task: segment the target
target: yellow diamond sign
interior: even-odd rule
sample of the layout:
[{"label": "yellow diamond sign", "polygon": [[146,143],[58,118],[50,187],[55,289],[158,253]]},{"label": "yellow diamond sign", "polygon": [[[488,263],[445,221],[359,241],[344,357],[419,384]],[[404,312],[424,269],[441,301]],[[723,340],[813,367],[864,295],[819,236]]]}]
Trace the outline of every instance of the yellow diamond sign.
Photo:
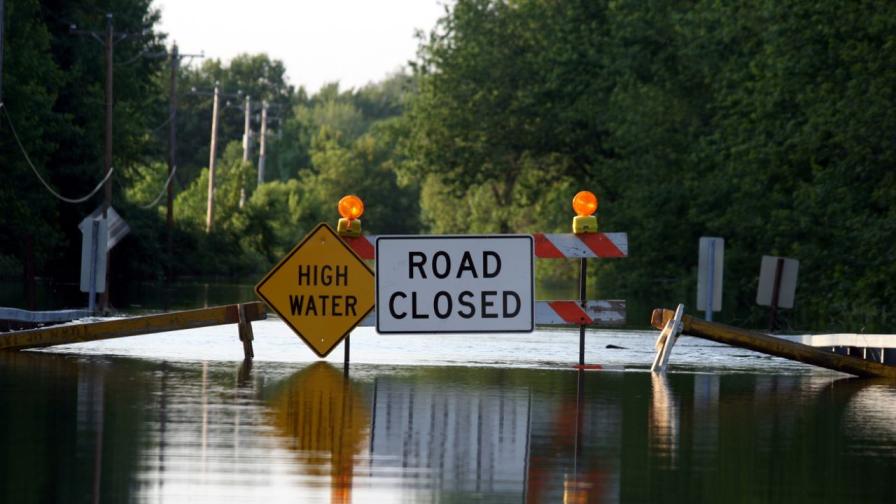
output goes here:
[{"label": "yellow diamond sign", "polygon": [[258,296],[289,325],[304,342],[320,357],[325,357],[372,310],[375,300],[375,285],[373,271],[339,237],[327,224],[321,223],[282,259],[254,288]]}]

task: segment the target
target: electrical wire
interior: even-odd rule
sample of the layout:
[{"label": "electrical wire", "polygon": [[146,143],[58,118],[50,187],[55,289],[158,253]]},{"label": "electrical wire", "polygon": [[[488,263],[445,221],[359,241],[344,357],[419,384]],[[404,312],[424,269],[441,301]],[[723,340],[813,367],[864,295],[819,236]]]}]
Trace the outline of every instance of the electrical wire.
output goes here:
[{"label": "electrical wire", "polygon": [[162,198],[166,192],[174,177],[178,166],[174,165],[172,171],[162,188],[158,196],[155,200],[150,203],[146,205],[138,205],[142,209],[149,209],[156,206]]},{"label": "electrical wire", "polygon": [[111,167],[109,171],[106,175],[90,193],[80,198],[66,198],[55,191],[43,178],[31,160],[20,139],[14,126],[7,107],[0,101],[0,109],[2,109],[8,124],[19,147],[25,159],[38,179],[51,194],[62,201],[67,203],[76,204],[83,203],[96,194],[110,178],[115,169]]},{"label": "electrical wire", "polygon": [[172,114],[169,114],[167,119],[163,122],[149,131],[154,134],[155,133],[168,124],[169,124],[174,117],[175,113],[170,113]]},{"label": "electrical wire", "polygon": [[132,58],[123,62],[115,63],[118,65],[128,65],[132,63],[145,56],[149,58],[155,59],[159,59],[163,56],[168,56],[167,50],[166,52],[160,52],[150,53],[149,48],[145,48]]}]

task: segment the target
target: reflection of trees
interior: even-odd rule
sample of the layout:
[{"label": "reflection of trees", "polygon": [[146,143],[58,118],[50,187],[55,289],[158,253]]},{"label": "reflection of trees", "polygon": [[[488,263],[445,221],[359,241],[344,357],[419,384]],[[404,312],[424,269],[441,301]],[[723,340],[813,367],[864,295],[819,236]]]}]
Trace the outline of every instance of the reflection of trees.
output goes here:
[{"label": "reflection of trees", "polygon": [[324,362],[316,362],[291,377],[278,391],[270,402],[273,409],[273,422],[283,436],[287,437],[290,443],[287,447],[294,452],[308,473],[317,476],[323,475],[326,462],[330,462],[331,487],[334,502],[349,502],[350,498],[355,456],[366,446],[370,414],[363,399],[353,387],[349,379],[331,365]]},{"label": "reflection of trees", "polygon": [[89,358],[73,359],[69,356],[32,352],[0,352],[0,420],[4,425],[0,433],[0,502],[20,502],[24,499],[35,502],[50,502],[70,500],[124,502],[132,499],[134,488],[131,484],[143,447],[137,440],[142,434],[142,412],[133,405],[145,403],[148,391],[147,383],[141,379],[138,366],[132,361],[120,360],[112,364],[107,359]]}]

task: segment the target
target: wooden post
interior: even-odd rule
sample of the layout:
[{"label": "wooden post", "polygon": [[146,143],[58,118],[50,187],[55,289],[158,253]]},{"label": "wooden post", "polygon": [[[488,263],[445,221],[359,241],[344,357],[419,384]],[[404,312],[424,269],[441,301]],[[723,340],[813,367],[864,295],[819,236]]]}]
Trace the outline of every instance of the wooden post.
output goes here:
[{"label": "wooden post", "polygon": [[219,109],[219,86],[217,82],[214,88],[213,108],[210,147],[209,168],[209,174],[207,204],[206,232],[210,234],[213,229],[214,213],[215,168],[217,141],[217,132]]},{"label": "wooden post", "polygon": [[251,144],[251,135],[252,135],[250,123],[251,103],[251,98],[247,95],[245,99],[244,112],[244,123],[243,146],[243,161],[248,162],[250,158]]},{"label": "wooden post", "polygon": [[258,167],[258,174],[257,185],[260,186],[265,182],[265,167],[266,151],[267,113],[268,105],[266,101],[262,103],[261,125],[259,137],[260,145]]},{"label": "wooden post", "polygon": [[0,104],[4,103],[3,102],[3,95],[2,91],[3,87],[3,53],[4,49],[5,27],[5,4],[4,0],[0,0]]},{"label": "wooden post", "polygon": [[[247,165],[250,157],[251,143],[251,128],[250,124],[251,98],[247,95],[245,99],[244,116],[243,152],[243,166]],[[245,172],[241,171],[240,180],[240,191],[239,208],[243,208],[246,200],[245,176]]]},{"label": "wooden post", "polygon": [[[176,136],[177,88],[177,76],[180,57],[176,43],[172,46],[169,91],[169,117],[168,162],[168,174],[170,179],[176,166]],[[171,282],[173,275],[173,230],[174,182],[171,178],[167,188],[166,222],[167,240],[167,268],[166,281]]]},{"label": "wooden post", "polygon": [[[103,176],[106,177],[112,168],[113,134],[113,93],[114,89],[113,82],[113,71],[114,32],[112,18],[112,14],[106,13],[105,54],[105,65],[106,69],[105,82],[105,131],[104,164]],[[107,255],[105,282],[105,289],[99,296],[99,310],[104,313],[108,310],[110,293],[109,284],[109,279],[111,275],[111,264]],[[108,209],[111,204],[112,190],[112,181],[110,177],[104,184],[104,191],[103,218],[108,219]],[[105,250],[98,253],[107,253]]]},{"label": "wooden post", "polygon": [[239,320],[238,325],[239,337],[243,344],[244,354],[244,360],[250,360],[254,358],[254,351],[252,341],[254,340],[254,336],[251,324],[251,319],[248,318],[246,314],[246,304],[239,304],[238,307]]},{"label": "wooden post", "polygon": [[250,359],[245,359],[240,365],[238,369],[237,382],[237,386],[242,388],[250,385],[252,366],[254,362]]},{"label": "wooden post", "polygon": [[[863,377],[876,377],[896,379],[896,366],[890,366],[854,357],[844,356],[809,346],[760,333],[711,322],[685,315],[682,318],[682,333],[730,345],[801,362]],[[650,323],[657,329],[662,329],[668,321],[674,318],[674,311],[665,309],[654,309]]]}]

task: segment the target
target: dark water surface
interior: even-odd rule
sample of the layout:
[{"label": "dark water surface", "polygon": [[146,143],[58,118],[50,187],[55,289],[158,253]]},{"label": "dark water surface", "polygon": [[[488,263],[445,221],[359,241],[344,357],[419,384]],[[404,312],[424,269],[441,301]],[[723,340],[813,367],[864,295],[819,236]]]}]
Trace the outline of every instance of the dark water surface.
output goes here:
[{"label": "dark water surface", "polygon": [[342,368],[326,362],[256,362],[253,366],[227,361],[163,360],[66,353],[0,353],[0,501],[9,502],[552,502],[895,502],[896,486],[896,385],[801,370],[777,374],[756,369],[701,373],[681,367],[664,377],[637,370],[580,373],[563,369],[352,364],[350,380],[343,377]]}]

